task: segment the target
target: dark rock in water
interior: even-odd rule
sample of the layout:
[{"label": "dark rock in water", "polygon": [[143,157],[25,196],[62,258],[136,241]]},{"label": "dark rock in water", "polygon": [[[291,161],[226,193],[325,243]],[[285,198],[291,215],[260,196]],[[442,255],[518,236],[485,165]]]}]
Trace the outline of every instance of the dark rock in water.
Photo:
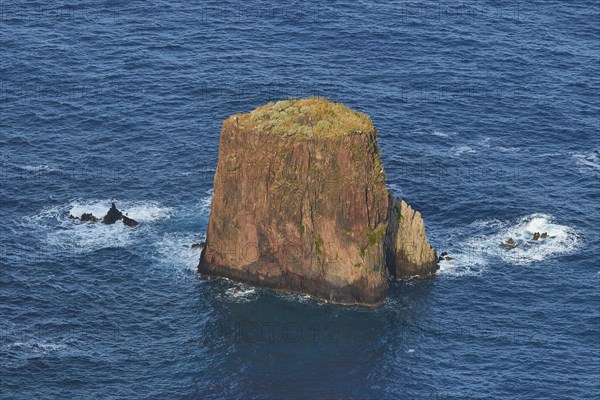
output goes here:
[{"label": "dark rock in water", "polygon": [[548,233],[547,232],[543,232],[540,237],[540,238],[544,239],[548,237]]},{"label": "dark rock in water", "polygon": [[124,215],[122,215],[122,218],[123,222],[126,226],[133,227],[134,227],[140,224],[139,223],[133,219],[128,217]]},{"label": "dark rock in water", "polygon": [[504,245],[508,250],[513,249],[518,246],[516,242],[511,238],[508,239]]},{"label": "dark rock in water", "polygon": [[79,220],[79,217],[77,217],[71,214],[69,214],[68,218],[70,219],[74,219]]},{"label": "dark rock in water", "polygon": [[112,203],[111,209],[107,213],[101,221],[105,224],[114,224],[117,220],[122,220],[125,225],[130,227],[134,227],[140,224],[133,219],[128,217],[121,212],[116,207],[115,203]]},{"label": "dark rock in water", "polygon": [[90,213],[83,213],[81,217],[79,218],[81,221],[88,222],[97,222],[98,219],[92,214]]},{"label": "dark rock in water", "polygon": [[107,224],[114,224],[117,220],[121,220],[123,218],[123,214],[117,209],[115,203],[112,203],[111,209],[110,209],[104,217],[102,221],[102,223]]},{"label": "dark rock in water", "polygon": [[201,242],[199,243],[194,243],[191,245],[191,249],[196,250],[200,250],[204,249],[205,243],[206,242]]},{"label": "dark rock in water", "polygon": [[535,232],[532,238],[532,240],[536,241],[540,238],[540,234],[539,232]]}]

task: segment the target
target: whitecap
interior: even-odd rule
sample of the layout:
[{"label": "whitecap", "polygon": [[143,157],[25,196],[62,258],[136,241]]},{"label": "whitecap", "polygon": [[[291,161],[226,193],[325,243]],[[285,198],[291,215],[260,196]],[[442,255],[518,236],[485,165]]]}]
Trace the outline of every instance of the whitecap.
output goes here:
[{"label": "whitecap", "polygon": [[[580,235],[575,229],[568,226],[557,223],[552,215],[540,214],[536,213],[523,217],[514,225],[510,226],[497,234],[489,238],[490,247],[495,244],[498,246],[501,242],[505,242],[511,236],[518,246],[515,249],[507,251],[503,249],[498,253],[503,260],[518,264],[526,264],[546,260],[556,256],[573,252],[578,247],[580,240]],[[532,240],[533,236],[537,232],[541,233],[547,232],[549,237],[535,241]]]},{"label": "whitecap", "polygon": [[472,154],[477,152],[469,146],[463,145],[461,146],[452,147],[455,156],[459,156],[465,153]]},{"label": "whitecap", "polygon": [[439,261],[439,269],[437,274],[442,275],[458,277],[467,276],[477,276],[482,274],[487,264],[486,260],[475,252],[469,251],[470,250],[465,251],[462,249],[457,249],[451,252],[452,260],[443,260]]},{"label": "whitecap", "polygon": [[45,164],[41,165],[16,165],[16,167],[22,170],[30,172],[44,173],[45,172],[56,172],[60,171],[58,168]]},{"label": "whitecap", "polygon": [[191,232],[180,232],[178,233],[169,233],[162,236],[156,243],[156,251],[155,260],[162,264],[173,266],[177,268],[196,272],[201,254],[201,251],[191,249],[191,245],[199,241],[197,233]]},{"label": "whitecap", "polygon": [[578,154],[574,154],[573,156],[580,171],[589,173],[598,174],[600,171],[600,149],[596,149],[588,153]]},{"label": "whitecap", "polygon": [[21,227],[37,233],[46,246],[71,253],[83,253],[111,247],[123,248],[129,246],[144,233],[148,231],[147,225],[162,219],[168,219],[172,211],[169,207],[165,207],[156,202],[150,201],[117,201],[117,206],[121,211],[142,224],[136,228],[130,228],[121,223],[107,225],[100,223],[88,223],[69,219],[69,214],[79,217],[84,213],[90,213],[101,219],[106,213],[114,200],[78,200],[71,202],[67,205],[47,208],[32,216],[23,219],[20,223]]},{"label": "whitecap", "polygon": [[82,200],[78,200],[70,203],[68,208],[71,215],[79,217],[84,213],[91,213],[98,218],[102,218],[107,213],[111,206],[111,203],[115,203],[118,209],[124,214],[140,222],[149,222],[163,219],[170,218],[172,212],[171,208],[160,205],[160,203],[152,201],[96,200],[92,200],[86,201]]},{"label": "whitecap", "polygon": [[31,340],[26,342],[20,342],[20,341],[9,344],[8,347],[10,348],[33,353],[41,353],[45,354],[56,351],[66,349],[66,346],[63,344],[50,343],[42,341]]},{"label": "whitecap", "polygon": [[[539,213],[535,213],[522,217],[515,221],[500,221],[496,219],[485,221],[478,220],[471,224],[471,231],[484,231],[477,235],[461,240],[454,240],[461,245],[457,247],[449,246],[448,252],[452,259],[439,261],[440,268],[439,274],[453,276],[470,276],[479,275],[495,262],[500,261],[517,265],[526,265],[548,260],[562,255],[571,253],[577,249],[581,241],[581,236],[577,230],[569,226],[558,223],[553,216]],[[534,232],[548,232],[548,237],[536,241],[532,240]],[[503,245],[511,237],[517,244],[516,248],[508,249]]]},{"label": "whitecap", "polygon": [[227,302],[238,303],[245,303],[255,301],[258,297],[258,292],[254,287],[240,283],[236,283],[233,287],[226,289],[221,298]]},{"label": "whitecap", "polygon": [[206,192],[207,194],[205,197],[200,200],[200,210],[201,214],[208,217],[208,216],[210,212],[212,200],[214,193],[214,189],[211,189]]},{"label": "whitecap", "polygon": [[495,149],[501,152],[508,153],[515,153],[520,151],[520,149],[515,147],[496,146]]},{"label": "whitecap", "polygon": [[438,130],[435,130],[430,134],[434,136],[446,138],[450,136],[446,133]]}]

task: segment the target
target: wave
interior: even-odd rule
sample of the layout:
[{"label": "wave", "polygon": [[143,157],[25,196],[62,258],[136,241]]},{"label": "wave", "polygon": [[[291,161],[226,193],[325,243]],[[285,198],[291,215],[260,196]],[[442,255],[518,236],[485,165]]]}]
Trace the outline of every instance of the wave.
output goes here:
[{"label": "wave", "polygon": [[38,353],[45,354],[56,351],[63,350],[67,348],[67,346],[63,344],[50,343],[41,341],[29,340],[31,341],[22,342],[20,341],[9,344],[7,347],[13,349],[30,353]]},{"label": "wave", "polygon": [[[23,220],[22,225],[25,229],[41,235],[40,239],[48,246],[57,250],[67,251],[71,253],[84,253],[98,250],[104,248],[122,248],[130,245],[138,238],[148,232],[148,224],[170,218],[172,209],[153,201],[75,200],[64,206],[56,206],[44,209],[38,213]],[[69,219],[70,214],[79,217],[84,213],[90,213],[101,219],[110,208],[111,202],[115,202],[121,211],[142,224],[137,228],[130,228],[121,223],[107,225],[100,223],[88,223]]]},{"label": "wave", "polygon": [[[581,236],[576,229],[558,223],[553,216],[539,213],[535,213],[523,217],[515,221],[504,222],[495,219],[486,221],[477,221],[470,226],[469,231],[486,231],[461,241],[459,246],[450,246],[449,252],[453,260],[444,260],[440,262],[440,274],[455,276],[472,275],[479,275],[490,265],[494,262],[500,261],[516,265],[525,265],[549,260],[558,256],[571,253],[577,249],[581,241]],[[535,241],[531,238],[535,232],[547,232],[549,237]],[[502,244],[512,237],[517,246],[512,249],[508,249]]]},{"label": "wave", "polygon": [[207,216],[209,215],[211,206],[212,200],[214,193],[214,189],[211,189],[206,192],[208,194],[203,198],[201,199],[200,204],[200,210],[201,214]]},{"label": "wave", "polygon": [[596,149],[588,153],[580,154],[574,154],[573,157],[575,160],[576,164],[581,172],[588,173],[596,174],[600,173],[600,149]]},{"label": "wave", "polygon": [[237,283],[228,279],[227,282],[232,284],[233,286],[228,288],[217,296],[219,299],[231,303],[246,303],[254,301],[258,299],[259,295],[258,290],[252,286],[241,283]]},{"label": "wave", "polygon": [[169,233],[164,235],[155,243],[156,249],[155,260],[162,264],[174,266],[180,269],[196,272],[198,265],[201,252],[190,248],[192,244],[199,241],[197,233],[191,232],[179,232],[177,233]]},{"label": "wave", "polygon": [[16,165],[17,168],[25,171],[32,172],[44,173],[45,172],[59,172],[60,170],[59,168],[50,166],[45,164],[43,165]]},{"label": "wave", "polygon": [[470,146],[462,145],[463,146],[458,146],[452,147],[453,152],[454,156],[459,156],[463,154],[463,153],[472,154],[476,153],[476,151],[472,148]]},{"label": "wave", "polygon": [[111,203],[116,203],[118,209],[126,215],[140,222],[150,222],[162,219],[170,218],[172,212],[171,208],[162,206],[158,202],[148,201],[130,201],[108,200],[98,200],[82,201],[72,201],[68,206],[70,214],[80,218],[83,213],[91,213],[96,217],[101,218],[107,213],[111,206]]}]

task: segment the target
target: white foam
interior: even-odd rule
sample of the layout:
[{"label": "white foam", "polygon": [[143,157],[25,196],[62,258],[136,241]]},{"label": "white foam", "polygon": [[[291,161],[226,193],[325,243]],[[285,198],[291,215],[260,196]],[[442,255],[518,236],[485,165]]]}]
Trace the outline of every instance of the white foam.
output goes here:
[{"label": "white foam", "polygon": [[258,294],[255,288],[251,286],[239,283],[234,286],[226,290],[223,295],[222,299],[228,302],[239,303],[245,303],[249,302],[254,301],[258,298]]},{"label": "white foam", "polygon": [[68,214],[80,217],[84,213],[90,213],[101,219],[110,207],[112,200],[94,200],[72,202],[65,206],[57,206],[44,209],[37,214],[27,218],[22,221],[24,228],[37,232],[41,235],[40,239],[50,248],[77,253],[83,253],[111,247],[127,247],[148,232],[147,224],[170,217],[171,209],[151,201],[122,201],[116,202],[118,208],[132,218],[143,224],[136,228],[128,227],[121,223],[107,225],[100,223],[87,223],[69,219]]},{"label": "white foam", "polygon": [[520,149],[515,147],[496,146],[495,149],[501,152],[508,153],[515,153],[520,151]]},{"label": "white foam", "polygon": [[66,347],[65,345],[61,344],[50,343],[31,340],[26,342],[15,342],[8,345],[8,347],[28,352],[39,353],[47,353],[65,349]]},{"label": "white foam", "polygon": [[198,264],[200,259],[201,251],[191,249],[191,245],[199,241],[196,233],[190,232],[182,233],[171,233],[163,235],[156,243],[156,255],[154,258],[160,263],[169,265],[181,269],[192,271],[197,271]]},{"label": "white foam", "polygon": [[452,147],[455,156],[459,156],[465,153],[472,154],[477,152],[469,146],[463,145],[461,146]]},{"label": "white foam", "polygon": [[17,168],[30,172],[55,172],[59,171],[59,169],[45,164],[41,165],[17,165]]},{"label": "white foam", "polygon": [[202,215],[208,216],[210,213],[211,204],[214,193],[214,189],[211,189],[206,192],[207,194],[205,197],[200,200],[200,211]]},{"label": "white foam", "polygon": [[[460,246],[447,250],[453,259],[439,261],[440,268],[439,273],[443,275],[458,276],[480,275],[486,268],[498,261],[519,265],[526,265],[548,260],[561,255],[571,253],[577,249],[581,240],[580,234],[573,228],[557,223],[554,217],[550,215],[535,213],[523,217],[515,221],[501,221],[494,219],[486,221],[475,221],[472,225],[473,230],[486,231],[474,236],[460,241]],[[549,237],[535,241],[531,240],[535,232],[547,232]],[[503,245],[511,236],[518,246],[509,250]]]},{"label": "white foam", "polygon": [[582,172],[591,172],[597,174],[600,170],[600,149],[596,149],[588,153],[580,154],[574,154],[573,157],[576,161],[577,165]]},{"label": "white foam", "polygon": [[439,267],[438,274],[443,275],[459,277],[464,276],[477,276],[482,274],[487,264],[486,260],[475,252],[471,251],[468,249],[458,249],[451,252],[452,260],[443,260],[439,261]]},{"label": "white foam", "polygon": [[110,208],[112,202],[116,203],[117,208],[124,214],[140,222],[149,222],[161,219],[170,218],[172,211],[169,207],[165,207],[156,202],[150,201],[129,201],[107,200],[99,200],[83,201],[79,200],[71,203],[69,213],[79,218],[84,213],[91,213],[98,218],[104,217]]},{"label": "white foam", "polygon": [[434,130],[431,134],[434,136],[446,138],[449,136],[447,133],[438,130]]},{"label": "white foam", "polygon": [[[498,253],[503,260],[518,264],[526,264],[541,261],[563,254],[567,254],[573,252],[577,247],[580,241],[580,236],[576,230],[565,225],[558,224],[552,216],[544,214],[532,214],[522,218],[514,225],[509,227],[494,237],[490,238],[489,245],[495,244],[498,245],[502,242],[506,242],[507,238],[512,237],[518,245],[515,249],[507,251],[503,249]],[[532,238],[535,232],[541,233],[548,232],[548,238],[533,241]]]}]

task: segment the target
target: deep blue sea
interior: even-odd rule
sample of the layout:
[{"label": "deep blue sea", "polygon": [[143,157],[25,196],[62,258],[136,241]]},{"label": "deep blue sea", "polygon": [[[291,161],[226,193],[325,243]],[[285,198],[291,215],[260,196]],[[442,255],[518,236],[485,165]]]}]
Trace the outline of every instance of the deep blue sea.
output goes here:
[{"label": "deep blue sea", "polygon": [[[567,399],[600,398],[600,3],[596,1],[315,1],[85,1],[57,2],[1,1],[0,17],[0,399]],[[237,292],[233,281],[203,278],[196,273],[199,256],[189,245],[203,239],[208,221],[221,121],[227,117],[276,99],[321,95],[367,113],[379,129],[379,142],[389,186],[423,214],[432,245],[452,255],[434,279],[394,283],[385,305],[375,309],[345,307],[248,286]],[[68,213],[103,215],[112,202],[141,223],[139,229],[69,221]],[[503,251],[498,244],[511,236],[521,244],[515,251]],[[547,231],[551,238],[535,243],[528,240],[535,231]]]}]

